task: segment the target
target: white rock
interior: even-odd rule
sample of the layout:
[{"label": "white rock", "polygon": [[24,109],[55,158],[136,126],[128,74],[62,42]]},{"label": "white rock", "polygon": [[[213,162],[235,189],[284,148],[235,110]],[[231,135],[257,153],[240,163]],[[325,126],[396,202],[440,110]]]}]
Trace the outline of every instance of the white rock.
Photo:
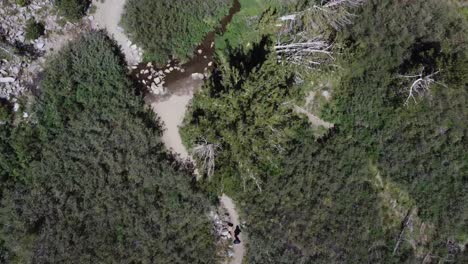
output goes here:
[{"label": "white rock", "polygon": [[161,81],[162,80],[158,77],[154,79],[154,83],[157,84],[159,84]]},{"label": "white rock", "polygon": [[170,71],[171,70],[167,69],[163,72],[168,73],[170,73]]},{"label": "white rock", "polygon": [[14,103],[13,108],[13,112],[17,112],[19,110],[20,106],[18,103]]},{"label": "white rock", "polygon": [[130,46],[131,49],[136,50],[137,50],[137,46],[134,44]]},{"label": "white rock", "polygon": [[11,77],[3,77],[1,78],[0,79],[0,83],[11,83],[15,81],[15,78]]},{"label": "white rock", "polygon": [[214,63],[210,61],[208,64],[208,67],[211,67],[213,64]]},{"label": "white rock", "polygon": [[42,42],[38,42],[37,44],[36,42],[36,47],[39,49],[44,49],[45,45],[46,44]]},{"label": "white rock", "polygon": [[202,54],[203,51],[200,49],[198,50],[198,54]]},{"label": "white rock", "polygon": [[191,75],[192,79],[197,80],[202,80],[204,77],[205,76],[201,73],[194,73]]},{"label": "white rock", "polygon": [[23,114],[23,118],[28,118],[29,117],[28,113],[24,112]]}]

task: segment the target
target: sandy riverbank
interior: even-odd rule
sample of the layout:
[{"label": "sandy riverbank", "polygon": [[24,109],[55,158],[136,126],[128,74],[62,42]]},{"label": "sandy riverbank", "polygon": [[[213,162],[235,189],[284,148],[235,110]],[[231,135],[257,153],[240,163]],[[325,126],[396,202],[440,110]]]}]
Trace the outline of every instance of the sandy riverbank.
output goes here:
[{"label": "sandy riverbank", "polygon": [[127,36],[124,34],[123,29],[119,26],[120,20],[124,10],[126,0],[106,0],[103,2],[99,0],[94,0],[93,3],[97,8],[95,13],[93,15],[93,28],[106,29],[109,35],[114,38],[119,46],[121,46],[121,49],[129,65],[134,65],[140,62],[141,60],[137,50],[131,48],[129,44],[131,43]]}]

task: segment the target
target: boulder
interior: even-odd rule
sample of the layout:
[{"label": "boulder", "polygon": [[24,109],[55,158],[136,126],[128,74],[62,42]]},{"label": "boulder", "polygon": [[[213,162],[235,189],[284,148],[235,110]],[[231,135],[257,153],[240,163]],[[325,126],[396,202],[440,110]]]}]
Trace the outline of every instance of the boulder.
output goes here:
[{"label": "boulder", "polygon": [[201,73],[194,73],[191,75],[192,79],[197,80],[202,80],[204,77],[205,76]]},{"label": "boulder", "polygon": [[0,83],[11,83],[15,81],[15,78],[11,77],[1,77],[0,79]]},{"label": "boulder", "polygon": [[13,112],[17,112],[19,110],[20,106],[18,103],[14,103],[13,108]]},{"label": "boulder", "polygon": [[46,43],[41,42],[37,42],[36,45],[37,48],[42,50],[43,48],[44,50],[45,44]]}]

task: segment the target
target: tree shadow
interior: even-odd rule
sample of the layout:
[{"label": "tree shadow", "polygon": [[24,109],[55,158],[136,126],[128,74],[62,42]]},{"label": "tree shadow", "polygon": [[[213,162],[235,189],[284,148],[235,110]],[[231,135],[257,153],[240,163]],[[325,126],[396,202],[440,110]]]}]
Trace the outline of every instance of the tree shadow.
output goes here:
[{"label": "tree shadow", "polygon": [[253,70],[261,68],[271,50],[267,47],[271,44],[271,40],[267,36],[263,36],[260,42],[253,44],[253,47],[246,52],[242,47],[233,48],[229,43],[227,48],[228,52],[228,62],[230,67],[238,70],[241,75],[247,77]]},{"label": "tree shadow", "polygon": [[419,67],[424,65],[424,74],[430,74],[437,71],[437,63],[438,59],[442,56],[442,50],[440,42],[432,41],[428,41],[426,42],[419,40],[410,48],[411,55],[406,59],[403,62],[400,66],[399,73],[406,74]]},{"label": "tree shadow", "polygon": [[[241,47],[234,47],[229,43],[227,43],[227,63],[230,71],[237,71],[240,78],[237,78],[232,75],[226,74],[225,70],[216,67],[213,71],[209,81],[213,89],[210,90],[210,96],[215,97],[227,91],[227,89],[241,89],[244,82],[253,71],[259,70],[267,59],[270,52],[269,45],[271,44],[271,40],[267,36],[263,36],[260,42],[253,44],[252,48],[246,51]],[[229,82],[231,85],[226,86],[225,82],[227,77],[230,78]]]}]

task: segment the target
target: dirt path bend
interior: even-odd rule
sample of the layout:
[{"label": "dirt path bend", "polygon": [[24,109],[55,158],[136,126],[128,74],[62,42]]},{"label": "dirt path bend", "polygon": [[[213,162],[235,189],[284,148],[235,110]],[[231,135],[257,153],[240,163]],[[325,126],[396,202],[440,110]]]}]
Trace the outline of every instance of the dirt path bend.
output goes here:
[{"label": "dirt path bend", "polygon": [[[180,67],[184,68],[184,72],[177,73],[174,71],[166,75],[166,87],[168,92],[163,96],[155,96],[150,94],[145,97],[146,102],[160,118],[164,126],[162,141],[169,150],[179,155],[182,160],[190,160],[193,162],[189,153],[183,144],[179,131],[179,128],[182,124],[188,106],[193,97],[195,92],[200,89],[204,81],[198,78],[194,78],[192,74],[199,74],[204,72],[211,67],[214,51],[213,41],[215,36],[214,31],[207,35],[206,39],[202,43],[196,50],[195,56],[188,62]],[[105,28],[121,47],[129,65],[134,65],[139,62],[138,49],[136,50],[129,45],[129,40],[125,35],[119,25],[120,20],[123,12],[126,0],[107,0],[103,3],[99,0],[92,0],[97,8],[93,21],[95,28]],[[242,243],[233,246],[234,256],[227,262],[230,264],[241,264],[246,250],[245,245],[246,235],[242,232],[239,237]],[[225,195],[220,196],[221,205],[225,207],[235,225],[240,225],[239,217],[232,199]],[[221,31],[223,31],[234,15],[240,8],[239,0],[233,0],[233,5],[230,10],[228,15],[221,21]]]},{"label": "dirt path bend", "polygon": [[[170,90],[174,91],[174,90],[178,91],[162,98],[154,99],[150,98],[146,98],[147,101],[151,106],[153,110],[161,119],[164,125],[164,130],[162,138],[163,142],[169,150],[178,154],[181,159],[193,161],[183,143],[179,132],[179,128],[182,123],[188,106],[193,96],[195,91],[199,89],[203,83],[201,80],[195,80],[190,77],[180,79],[175,82],[168,85]],[[243,231],[239,236],[241,243],[239,244],[233,244],[233,257],[226,262],[230,264],[241,264],[246,251],[245,245],[246,243],[247,237]],[[239,215],[236,210],[236,206],[231,198],[223,194],[220,198],[221,206],[226,209],[234,226],[240,225]]]},{"label": "dirt path bend", "polygon": [[106,29],[110,37],[114,38],[124,54],[128,64],[131,65],[137,64],[141,59],[135,46],[131,47],[131,42],[128,38],[124,33],[122,28],[119,25],[125,6],[126,0],[107,0],[103,1],[99,0],[93,0],[93,4],[97,7],[96,11],[93,15],[93,28],[100,29]]},{"label": "dirt path bend", "polygon": [[[238,225],[240,226],[240,219],[238,214],[236,210],[236,206],[231,198],[224,194],[220,197],[220,200],[221,206],[225,208],[229,215],[234,227]],[[245,254],[245,249],[246,237],[242,231],[239,235],[239,239],[241,242],[241,244],[233,244],[233,248],[234,254],[231,260],[226,263],[235,264],[241,264],[243,260],[243,258]]]}]

